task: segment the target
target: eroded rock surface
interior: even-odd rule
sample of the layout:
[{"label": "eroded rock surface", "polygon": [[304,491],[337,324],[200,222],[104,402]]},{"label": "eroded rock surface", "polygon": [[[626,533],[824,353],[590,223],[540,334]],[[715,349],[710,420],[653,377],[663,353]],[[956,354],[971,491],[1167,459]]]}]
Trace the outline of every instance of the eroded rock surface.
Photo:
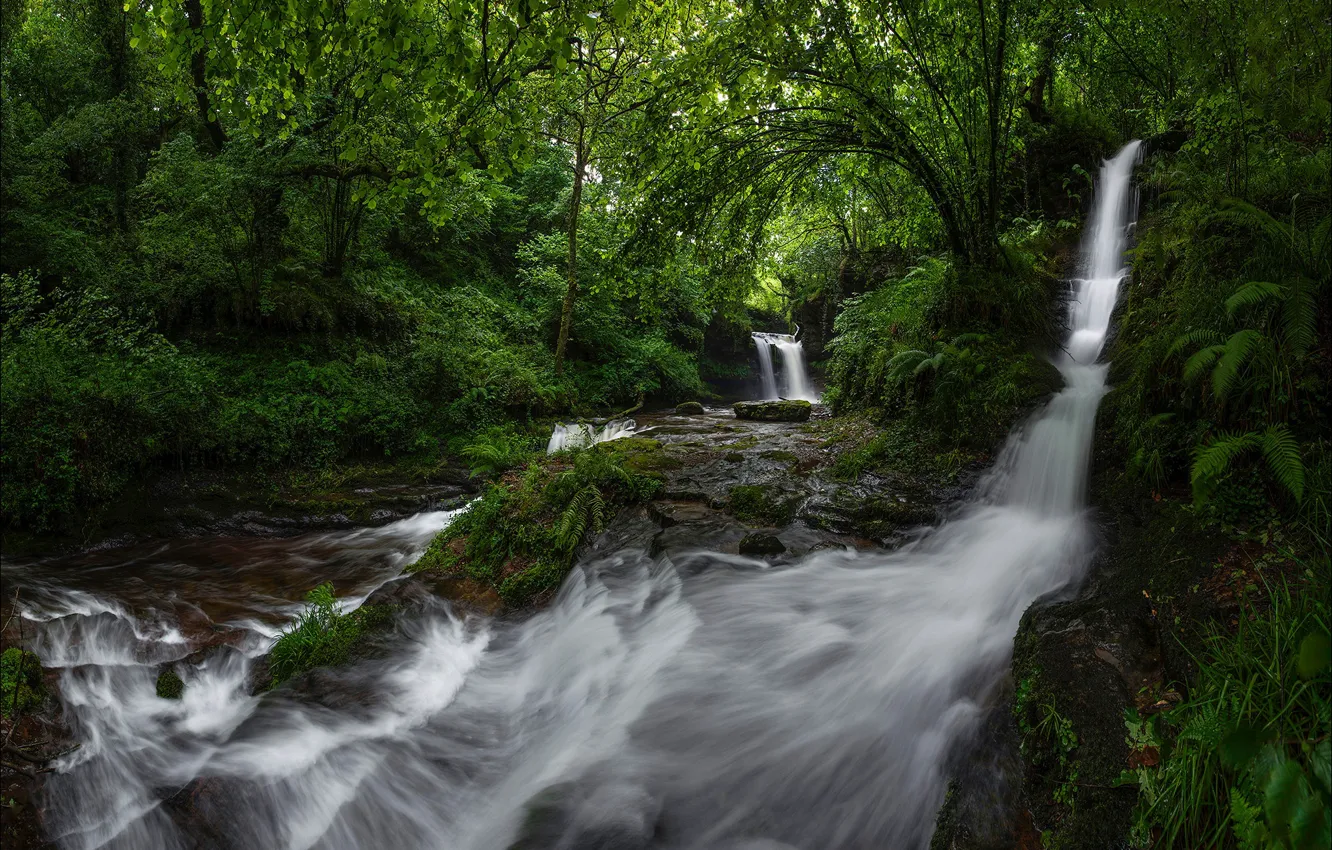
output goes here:
[{"label": "eroded rock surface", "polygon": [[812,405],[807,400],[783,400],[739,402],[734,405],[734,411],[737,418],[750,420],[772,422],[802,422],[809,419],[812,411]]}]

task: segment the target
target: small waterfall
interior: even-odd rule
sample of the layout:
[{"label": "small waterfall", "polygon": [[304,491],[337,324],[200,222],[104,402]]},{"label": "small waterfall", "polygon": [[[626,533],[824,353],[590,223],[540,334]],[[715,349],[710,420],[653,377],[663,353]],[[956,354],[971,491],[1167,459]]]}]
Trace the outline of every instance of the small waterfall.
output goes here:
[{"label": "small waterfall", "polygon": [[[820,397],[811,387],[803,356],[803,345],[794,335],[758,332],[752,334],[758,354],[764,399],[784,398],[818,402]],[[779,393],[770,350],[774,347],[780,351],[782,358],[782,375],[785,392]]]},{"label": "small waterfall", "polygon": [[567,449],[587,446],[609,441],[632,435],[636,428],[636,422],[631,419],[610,421],[600,428],[584,423],[557,424],[548,442],[546,453],[551,454]]},{"label": "small waterfall", "polygon": [[762,399],[774,399],[778,397],[778,392],[771,351],[772,345],[771,338],[776,335],[755,332],[752,336],[756,347],[760,368],[760,373],[762,384]]}]

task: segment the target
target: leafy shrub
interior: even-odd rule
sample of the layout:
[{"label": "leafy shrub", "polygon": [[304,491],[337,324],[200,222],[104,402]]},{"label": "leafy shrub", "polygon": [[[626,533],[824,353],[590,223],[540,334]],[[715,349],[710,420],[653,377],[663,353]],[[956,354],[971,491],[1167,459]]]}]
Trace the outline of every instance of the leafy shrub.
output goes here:
[{"label": "leafy shrub", "polygon": [[523,463],[534,453],[534,439],[529,435],[523,434],[510,427],[492,427],[468,440],[458,452],[470,465],[470,473],[473,477],[497,475]]},{"label": "leafy shrub", "polygon": [[387,625],[391,615],[385,606],[366,606],[348,613],[339,612],[331,583],[325,583],[311,590],[306,597],[307,607],[292,626],[283,632],[271,649],[269,659],[272,686],[276,686],[301,673],[315,668],[344,664],[363,649],[361,642],[367,633]]},{"label": "leafy shrub", "polygon": [[10,647],[0,654],[0,712],[5,716],[18,716],[37,706],[45,696],[40,659],[34,654],[16,647]]},{"label": "leafy shrub", "polygon": [[[1331,219],[1325,202],[1304,195],[1273,201],[1269,210],[1234,198],[1213,200],[1199,194],[1175,192],[1164,196],[1162,205],[1140,224],[1135,272],[1112,355],[1114,391],[1108,400],[1117,439],[1130,459],[1130,470],[1160,489],[1185,469],[1196,501],[1224,514],[1230,501],[1252,501],[1233,491],[1255,487],[1265,501],[1273,498],[1312,521],[1323,503],[1321,476],[1312,474],[1318,437],[1325,430],[1328,391],[1326,350],[1318,344],[1319,315],[1332,271]],[[1279,490],[1268,496],[1265,480],[1252,480],[1251,472],[1262,469]],[[1152,178],[1168,185],[1179,179],[1176,171]]]}]

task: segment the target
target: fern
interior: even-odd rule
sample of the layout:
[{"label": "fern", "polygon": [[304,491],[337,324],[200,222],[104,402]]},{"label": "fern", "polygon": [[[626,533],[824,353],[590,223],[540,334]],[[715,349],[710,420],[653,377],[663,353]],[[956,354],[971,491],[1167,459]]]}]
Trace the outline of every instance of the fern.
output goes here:
[{"label": "fern", "polygon": [[885,368],[889,381],[896,384],[904,383],[910,375],[918,374],[920,364],[929,362],[930,356],[927,352],[919,350],[907,350],[894,355],[888,362]]},{"label": "fern", "polygon": [[1210,443],[1197,448],[1191,472],[1191,479],[1195,500],[1199,503],[1206,501],[1215,489],[1221,477],[1242,455],[1259,448],[1273,476],[1298,502],[1303,501],[1305,473],[1297,442],[1285,424],[1269,426],[1264,432],[1223,433]]},{"label": "fern", "polygon": [[1302,357],[1309,349],[1315,340],[1317,307],[1314,296],[1301,279],[1281,304],[1281,331],[1284,341],[1296,357]]},{"label": "fern", "polygon": [[528,440],[503,428],[492,428],[476,437],[459,451],[462,457],[469,462],[469,472],[472,477],[498,475],[522,463],[530,453]]},{"label": "fern", "polygon": [[590,529],[594,533],[598,533],[604,528],[606,507],[604,499],[596,486],[588,485],[576,493],[561,515],[556,528],[556,541],[561,550],[567,552],[572,551],[581,541]]},{"label": "fern", "polygon": [[1259,281],[1251,281],[1242,286],[1226,300],[1225,307],[1228,315],[1233,316],[1241,310],[1258,305],[1271,300],[1281,300],[1286,294],[1287,288],[1279,284]]},{"label": "fern", "polygon": [[1166,358],[1170,359],[1184,350],[1201,344],[1214,345],[1221,343],[1224,338],[1223,334],[1217,331],[1209,329],[1198,329],[1186,333],[1176,338],[1167,351]]},{"label": "fern", "polygon": [[1285,425],[1273,425],[1264,430],[1262,438],[1262,451],[1265,459],[1274,476],[1298,502],[1303,501],[1305,478],[1305,470],[1301,457],[1297,440]]},{"label": "fern", "polygon": [[1198,380],[1202,375],[1212,368],[1216,361],[1226,351],[1226,346],[1221,344],[1207,346],[1194,353],[1185,363],[1183,369],[1183,376],[1186,382],[1192,383]]},{"label": "fern", "polygon": [[1195,457],[1191,472],[1191,482],[1195,499],[1199,503],[1204,502],[1214,490],[1221,475],[1225,473],[1236,459],[1260,444],[1260,436],[1255,432],[1223,433],[1209,444],[1200,446],[1195,451]]},{"label": "fern", "polygon": [[1260,332],[1253,329],[1245,329],[1235,333],[1228,339],[1212,373],[1213,394],[1219,399],[1226,399],[1238,378],[1242,369],[1255,353],[1268,339]]}]

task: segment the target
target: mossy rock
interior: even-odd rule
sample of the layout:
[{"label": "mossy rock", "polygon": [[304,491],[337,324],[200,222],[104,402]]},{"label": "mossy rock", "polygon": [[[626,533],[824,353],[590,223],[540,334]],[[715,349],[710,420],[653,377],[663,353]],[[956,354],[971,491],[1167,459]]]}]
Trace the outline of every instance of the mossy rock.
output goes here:
[{"label": "mossy rock", "polygon": [[676,406],[675,413],[685,415],[699,415],[704,413],[704,408],[702,404],[696,401],[687,401]]},{"label": "mossy rock", "polygon": [[768,450],[760,453],[761,458],[787,463],[795,463],[799,462],[798,456],[790,451],[778,450]]},{"label": "mossy rock", "polygon": [[183,681],[173,668],[169,667],[160,672],[156,681],[156,694],[159,698],[175,700],[181,699],[183,695],[184,685]]},{"label": "mossy rock", "polygon": [[659,441],[638,437],[630,437],[604,444],[613,447],[616,454],[620,455],[624,467],[631,472],[649,474],[661,472],[680,468],[683,464],[679,459],[667,453]]},{"label": "mossy rock", "polygon": [[14,646],[0,654],[0,714],[8,716],[26,713],[39,705],[45,697],[40,659],[33,653]]},{"label": "mossy rock", "polygon": [[788,525],[793,521],[801,500],[798,495],[785,493],[775,488],[759,485],[735,485],[728,492],[727,508],[734,516],[744,521],[774,527],[780,527]]},{"label": "mossy rock", "polygon": [[808,420],[812,411],[812,405],[809,401],[795,400],[776,400],[756,402],[739,402],[734,405],[736,418],[756,421],[777,422],[802,422]]}]

